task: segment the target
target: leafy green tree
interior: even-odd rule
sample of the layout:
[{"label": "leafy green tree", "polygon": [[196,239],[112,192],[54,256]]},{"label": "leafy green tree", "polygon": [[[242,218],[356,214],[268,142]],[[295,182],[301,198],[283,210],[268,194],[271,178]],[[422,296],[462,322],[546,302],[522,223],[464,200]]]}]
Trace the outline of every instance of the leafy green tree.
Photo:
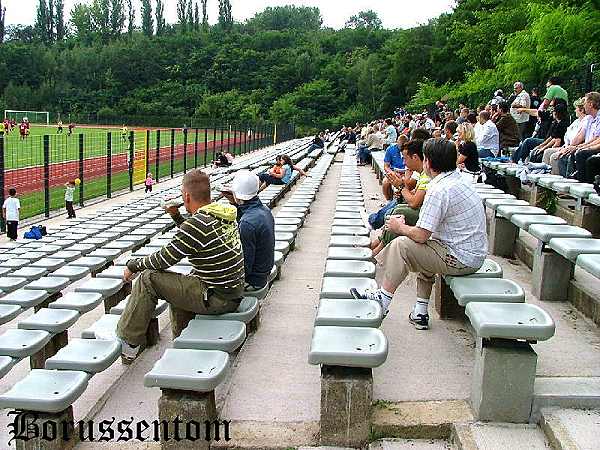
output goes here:
[{"label": "leafy green tree", "polygon": [[64,39],[66,30],[65,31],[64,14],[64,0],[55,0],[55,21],[54,19],[56,30],[56,41],[61,41]]},{"label": "leafy green tree", "polygon": [[133,0],[127,0],[127,32],[130,37],[135,28],[135,8],[133,2]]},{"label": "leafy green tree", "polygon": [[260,30],[277,30],[281,31],[286,30],[295,29],[303,31],[315,31],[320,29],[322,24],[322,18],[318,8],[308,7],[299,7],[288,5],[279,7],[268,7],[247,21],[248,25]]},{"label": "leafy green tree", "polygon": [[188,0],[177,0],[177,16],[179,25],[182,32],[186,32],[188,23],[187,9],[188,5]]},{"label": "leafy green tree", "polygon": [[2,0],[0,0],[0,44],[4,42],[5,34],[6,29],[5,28],[6,6],[2,6]]},{"label": "leafy green tree", "polygon": [[207,4],[208,0],[201,0],[202,6],[202,25],[205,30],[208,29],[208,21]]},{"label": "leafy green tree", "polygon": [[143,34],[149,37],[153,35],[154,31],[154,27],[152,13],[152,9],[151,0],[141,0],[142,30]]},{"label": "leafy green tree", "polygon": [[197,31],[200,29],[200,20],[199,7],[197,2],[195,2],[194,7],[194,17],[193,21],[194,25],[194,30]]},{"label": "leafy green tree", "polygon": [[81,3],[77,3],[71,10],[71,16],[70,21],[75,31],[76,38],[81,42],[89,45],[93,39],[92,26],[92,18],[90,8],[88,5]]},{"label": "leafy green tree", "polygon": [[382,24],[381,20],[376,12],[372,10],[365,11],[361,11],[356,15],[351,16],[345,25],[348,28],[364,28],[368,29],[377,30],[382,28]]},{"label": "leafy green tree", "polygon": [[156,20],[156,35],[163,35],[166,30],[166,21],[164,15],[164,5],[163,0],[156,0],[155,18]]},{"label": "leafy green tree", "polygon": [[219,0],[219,11],[218,22],[222,29],[230,29],[233,24],[232,9],[230,0]]}]

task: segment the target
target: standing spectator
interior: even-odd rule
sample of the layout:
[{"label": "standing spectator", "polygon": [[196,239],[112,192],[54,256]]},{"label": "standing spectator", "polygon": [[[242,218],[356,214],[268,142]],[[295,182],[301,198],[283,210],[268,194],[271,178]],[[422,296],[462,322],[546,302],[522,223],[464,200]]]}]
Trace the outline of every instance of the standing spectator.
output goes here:
[{"label": "standing spectator", "polygon": [[498,106],[498,118],[496,122],[496,126],[499,134],[499,141],[500,149],[509,153],[514,153],[520,142],[518,125],[513,116],[509,114],[509,106],[507,102],[501,102]]},{"label": "standing spectator", "polygon": [[74,196],[75,186],[76,185],[75,180],[69,180],[65,185],[65,193],[64,197],[65,201],[65,205],[68,215],[68,219],[76,218],[76,216],[73,205],[73,200]]},{"label": "standing spectator", "polygon": [[147,173],[147,176],[144,183],[145,185],[145,193],[147,193],[152,192],[153,186],[155,183],[155,179],[154,181],[153,176],[151,172]]},{"label": "standing spectator", "polygon": [[568,95],[567,91],[560,86],[560,79],[557,77],[550,77],[547,83],[547,91],[539,108],[542,110],[546,110],[553,100],[558,99],[562,99],[568,105]]},{"label": "standing spectator", "polygon": [[9,198],[5,200],[3,205],[2,210],[3,217],[6,222],[7,230],[7,236],[12,240],[16,240],[18,236],[17,234],[20,211],[20,202],[16,195],[17,193],[15,188],[9,188]]},{"label": "standing spectator", "polygon": [[515,108],[523,108],[527,109],[531,108],[531,99],[528,93],[524,90],[524,86],[522,82],[518,81],[514,83],[515,100],[511,104],[510,113],[515,120],[519,130],[519,138],[521,141],[528,137],[527,132],[530,116],[527,112],[517,112]]},{"label": "standing spectator", "polygon": [[499,152],[499,133],[497,127],[491,120],[491,113],[485,110],[480,112],[479,117],[479,128],[476,128],[476,142],[480,158],[497,157]]}]

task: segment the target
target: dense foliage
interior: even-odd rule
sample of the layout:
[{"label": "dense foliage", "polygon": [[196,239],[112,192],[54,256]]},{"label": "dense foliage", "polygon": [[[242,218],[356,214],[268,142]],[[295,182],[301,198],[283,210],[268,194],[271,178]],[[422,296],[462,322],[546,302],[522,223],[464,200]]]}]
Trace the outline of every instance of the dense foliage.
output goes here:
[{"label": "dense foliage", "polygon": [[590,63],[600,62],[599,0],[458,0],[454,11],[431,20],[428,24],[405,30],[384,30],[376,14],[367,10],[348,18],[345,30],[323,29],[319,9],[290,6],[269,7],[244,23],[234,23],[230,1],[219,0],[219,24],[209,27],[206,18],[206,0],[178,0],[178,24],[171,25],[164,23],[164,1],[142,0],[140,28],[132,22],[133,12],[130,0],[95,0],[75,7],[65,24],[56,12],[62,9],[62,0],[39,0],[37,25],[7,27],[4,45],[0,45],[0,109],[28,109],[77,114],[95,113],[104,118],[124,116],[190,116],[245,121],[269,120],[292,121],[304,128],[335,126],[371,117],[389,115],[396,106],[426,107],[443,96],[455,105],[462,101],[473,105],[488,100],[495,88],[508,88],[519,78],[529,87],[542,84],[549,75],[562,76],[573,96],[586,90]]}]

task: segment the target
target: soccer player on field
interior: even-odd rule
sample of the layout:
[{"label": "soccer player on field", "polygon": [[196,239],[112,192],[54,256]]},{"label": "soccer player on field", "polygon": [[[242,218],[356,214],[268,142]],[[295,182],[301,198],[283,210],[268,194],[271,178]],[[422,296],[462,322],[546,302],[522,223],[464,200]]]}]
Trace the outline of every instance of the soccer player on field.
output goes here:
[{"label": "soccer player on field", "polygon": [[28,129],[27,125],[24,121],[20,123],[19,126],[20,139],[23,140],[27,137],[28,133]]},{"label": "soccer player on field", "polygon": [[127,140],[128,131],[128,127],[124,124],[121,131],[121,137],[123,142],[126,142]]},{"label": "soccer player on field", "polygon": [[59,120],[57,124],[57,134],[62,134],[63,132],[63,124],[61,120]]},{"label": "soccer player on field", "polygon": [[71,136],[73,133],[74,127],[75,129],[75,125],[72,121],[68,126],[68,136]]}]

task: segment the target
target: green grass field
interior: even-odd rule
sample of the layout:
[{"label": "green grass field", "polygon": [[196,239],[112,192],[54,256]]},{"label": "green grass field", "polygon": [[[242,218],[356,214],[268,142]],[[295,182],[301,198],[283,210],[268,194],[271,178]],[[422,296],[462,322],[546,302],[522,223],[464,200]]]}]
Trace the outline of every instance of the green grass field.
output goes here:
[{"label": "green grass field", "polygon": [[[43,165],[44,159],[44,135],[49,135],[50,157],[50,163],[57,163],[67,161],[75,161],[79,159],[79,135],[83,135],[84,143],[84,159],[105,156],[107,151],[107,133],[111,132],[111,151],[112,155],[127,153],[129,149],[129,141],[123,139],[121,130],[117,128],[105,128],[101,127],[93,128],[76,127],[73,134],[69,137],[65,126],[62,134],[57,134],[56,126],[32,126],[28,138],[21,140],[16,128],[5,137],[5,166],[6,170]],[[135,149],[140,151],[146,149],[147,130],[134,130]],[[171,130],[160,130],[160,148],[171,146]],[[152,150],[157,146],[157,130],[151,130],[148,147]],[[175,130],[174,145],[180,145],[184,143],[184,133],[180,130]],[[196,137],[195,130],[191,129],[188,133],[188,145],[194,145]],[[198,135],[199,146],[203,145],[205,139],[204,130],[199,130]],[[209,129],[207,142],[213,142],[213,132]],[[216,136],[217,142],[222,138],[219,129]],[[227,139],[229,135],[228,131],[223,133],[223,139]]]}]

